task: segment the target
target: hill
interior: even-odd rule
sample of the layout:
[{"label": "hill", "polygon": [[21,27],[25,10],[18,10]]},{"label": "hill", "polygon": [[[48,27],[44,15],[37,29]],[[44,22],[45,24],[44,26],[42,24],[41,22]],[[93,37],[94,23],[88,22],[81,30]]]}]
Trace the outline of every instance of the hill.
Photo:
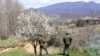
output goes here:
[{"label": "hill", "polygon": [[38,8],[39,12],[47,15],[54,15],[55,14],[60,16],[60,18],[65,19],[71,18],[76,19],[74,18],[79,19],[81,17],[83,17],[93,15],[95,17],[99,17],[100,15],[100,4],[98,4],[94,2],[90,1],[92,2],[85,2],[81,1],[79,2],[67,2],[59,3],[51,5],[44,7]]}]

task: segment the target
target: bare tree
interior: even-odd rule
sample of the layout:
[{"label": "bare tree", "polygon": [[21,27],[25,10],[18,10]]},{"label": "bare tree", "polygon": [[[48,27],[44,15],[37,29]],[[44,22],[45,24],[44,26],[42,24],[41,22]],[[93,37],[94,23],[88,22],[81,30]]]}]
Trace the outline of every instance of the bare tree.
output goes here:
[{"label": "bare tree", "polygon": [[[18,14],[23,10],[23,6],[22,8],[21,4],[19,4],[18,0],[0,0],[0,12],[1,10],[0,15],[0,21],[3,21],[1,22],[0,23],[0,28],[1,26],[0,31],[3,31],[1,32],[0,33],[8,35],[13,34],[16,28],[16,23]],[[2,30],[3,29],[5,30]],[[5,33],[2,33],[3,32]]]}]

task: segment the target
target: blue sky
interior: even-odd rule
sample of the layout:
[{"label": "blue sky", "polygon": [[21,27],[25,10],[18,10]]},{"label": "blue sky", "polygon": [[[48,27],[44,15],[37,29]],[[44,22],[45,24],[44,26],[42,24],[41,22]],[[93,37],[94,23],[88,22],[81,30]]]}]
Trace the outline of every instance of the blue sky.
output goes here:
[{"label": "blue sky", "polygon": [[70,2],[83,1],[87,2],[92,1],[97,2],[95,3],[100,3],[100,0],[19,0],[19,2],[23,5],[24,5],[25,8],[37,8],[46,6],[51,5],[57,3],[66,2]]}]

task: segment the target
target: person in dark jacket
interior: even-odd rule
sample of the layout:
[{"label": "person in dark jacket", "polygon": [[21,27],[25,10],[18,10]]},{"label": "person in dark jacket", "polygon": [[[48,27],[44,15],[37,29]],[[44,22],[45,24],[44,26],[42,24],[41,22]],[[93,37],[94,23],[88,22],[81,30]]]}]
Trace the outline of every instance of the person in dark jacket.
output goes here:
[{"label": "person in dark jacket", "polygon": [[[68,50],[68,49],[71,44],[72,40],[72,38],[70,37],[63,37],[63,41],[64,45],[63,55],[70,56],[69,55]],[[70,34],[66,33],[67,36]],[[67,51],[67,55],[66,55],[66,51]]]},{"label": "person in dark jacket", "polygon": [[38,41],[40,46],[40,56],[42,56],[42,50],[44,49],[46,53],[47,56],[48,54],[48,53],[47,49],[45,45],[45,41],[43,35],[39,35]]}]

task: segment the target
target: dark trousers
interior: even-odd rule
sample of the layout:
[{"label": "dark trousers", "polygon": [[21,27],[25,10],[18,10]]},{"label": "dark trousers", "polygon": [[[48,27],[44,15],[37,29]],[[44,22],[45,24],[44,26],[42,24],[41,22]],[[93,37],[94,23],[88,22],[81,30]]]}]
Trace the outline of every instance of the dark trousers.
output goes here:
[{"label": "dark trousers", "polygon": [[48,54],[48,52],[45,46],[40,46],[40,56],[42,56],[42,50],[44,49],[46,53],[47,56]]},{"label": "dark trousers", "polygon": [[[68,45],[64,45],[63,53],[64,54],[62,55],[69,56],[68,46],[69,47]],[[67,55],[66,55],[66,51],[67,51]]]}]

